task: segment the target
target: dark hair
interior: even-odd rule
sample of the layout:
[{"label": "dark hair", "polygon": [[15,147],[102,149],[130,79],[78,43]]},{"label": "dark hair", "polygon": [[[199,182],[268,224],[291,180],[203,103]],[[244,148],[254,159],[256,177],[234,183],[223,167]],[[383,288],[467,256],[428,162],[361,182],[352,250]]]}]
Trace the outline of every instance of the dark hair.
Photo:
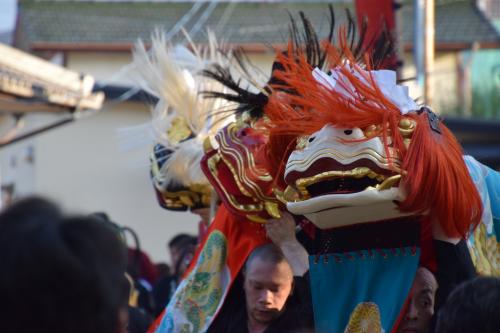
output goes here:
[{"label": "dark hair", "polygon": [[273,243],[269,243],[260,246],[254,249],[250,254],[245,264],[245,269],[247,269],[251,262],[258,258],[264,261],[269,262],[274,264],[278,264],[282,262],[288,262],[282,251],[278,246]]},{"label": "dark hair", "polygon": [[126,306],[123,287],[126,262],[126,251],[117,233],[107,225],[91,217],[65,217],[61,215],[57,206],[43,199],[36,198],[24,200],[15,204],[0,215],[0,252],[2,256],[0,268],[0,329],[5,332],[76,333],[113,333],[117,331],[119,309]]},{"label": "dark hair", "polygon": [[168,243],[168,248],[177,247],[181,248],[187,245],[196,245],[197,239],[197,238],[191,235],[183,233],[179,234],[178,234],[171,239]]},{"label": "dark hair", "polygon": [[17,201],[7,209],[1,212],[0,217],[0,226],[6,223],[16,223],[16,221],[24,221],[23,225],[19,225],[20,228],[30,226],[37,221],[43,221],[51,219],[59,219],[62,214],[59,208],[52,202],[46,199],[38,197],[31,197],[23,199]]},{"label": "dark hair", "polygon": [[497,332],[500,327],[500,278],[490,277],[479,277],[463,283],[456,288],[449,296],[444,306],[439,312],[437,324],[435,331],[441,333],[462,333],[475,332],[490,333]]}]

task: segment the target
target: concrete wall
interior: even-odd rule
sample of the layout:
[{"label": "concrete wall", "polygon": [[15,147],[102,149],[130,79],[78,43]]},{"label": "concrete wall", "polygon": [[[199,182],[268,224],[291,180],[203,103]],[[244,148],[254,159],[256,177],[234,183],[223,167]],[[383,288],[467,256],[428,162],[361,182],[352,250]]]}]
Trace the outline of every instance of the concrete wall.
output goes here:
[{"label": "concrete wall", "polygon": [[96,80],[121,85],[127,85],[131,84],[130,75],[130,71],[127,69],[132,69],[131,65],[123,68],[133,60],[130,53],[101,53],[79,52],[72,52],[67,54],[66,59],[66,67],[87,74],[92,75]]},{"label": "concrete wall", "polygon": [[[433,90],[433,99],[431,106],[436,113],[444,113],[452,111],[457,107],[457,97],[458,91],[457,82],[457,60],[456,53],[450,52],[437,52],[435,55],[434,66],[434,70],[431,78]],[[404,59],[404,65],[402,78],[413,78],[417,75],[413,64],[413,58],[410,53],[406,53]],[[415,81],[409,81],[404,83],[410,87],[410,95],[414,98],[418,98],[423,95]]]},{"label": "concrete wall", "polygon": [[106,109],[99,113],[40,135],[34,140],[36,167],[36,179],[35,183],[36,193],[49,197],[62,204],[67,211],[87,214],[96,211],[104,211],[117,223],[131,227],[137,231],[144,249],[157,261],[168,261],[165,244],[174,235],[179,232],[197,233],[197,218],[190,213],[175,213],[164,210],[158,206],[149,178],[147,160],[150,147],[146,146],[132,152],[120,152],[116,129],[139,124],[148,120],[149,115],[147,109],[143,106],[120,104]]},{"label": "concrete wall", "polygon": [[[50,197],[63,205],[67,211],[87,214],[96,211],[105,211],[116,223],[131,227],[138,233],[141,243],[141,247],[149,253],[155,261],[169,261],[165,244],[171,237],[180,232],[196,233],[198,218],[190,213],[177,213],[164,210],[157,203],[149,177],[149,168],[148,159],[151,146],[147,144],[132,151],[123,151],[120,146],[117,129],[142,124],[150,120],[149,108],[144,105],[136,103],[126,103],[112,104],[106,103],[102,111],[37,137],[35,141],[36,165],[36,192]],[[68,68],[92,75],[96,80],[123,85],[131,84],[127,70],[122,70],[131,60],[130,55],[117,53],[70,53],[65,60]]]}]

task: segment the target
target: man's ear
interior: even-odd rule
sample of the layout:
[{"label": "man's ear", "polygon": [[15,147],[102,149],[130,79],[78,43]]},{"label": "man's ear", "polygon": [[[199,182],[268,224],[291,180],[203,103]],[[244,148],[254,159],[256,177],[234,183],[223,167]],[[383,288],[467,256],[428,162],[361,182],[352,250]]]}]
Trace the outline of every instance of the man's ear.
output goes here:
[{"label": "man's ear", "polygon": [[292,278],[291,290],[289,296],[293,295],[295,287],[295,279]]}]

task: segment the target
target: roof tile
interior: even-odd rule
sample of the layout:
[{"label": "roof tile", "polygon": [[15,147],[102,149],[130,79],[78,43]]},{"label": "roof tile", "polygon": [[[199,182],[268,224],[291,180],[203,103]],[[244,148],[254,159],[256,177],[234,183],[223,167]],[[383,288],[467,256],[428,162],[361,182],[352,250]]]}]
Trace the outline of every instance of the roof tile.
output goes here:
[{"label": "roof tile", "polygon": [[[157,28],[169,31],[192,7],[194,3],[136,2],[107,2],[37,1],[22,0],[19,4],[19,23],[29,44],[39,42],[64,43],[133,43],[139,38],[148,40],[152,31]],[[206,27],[214,28],[218,37],[226,42],[238,44],[253,43],[283,43],[287,38],[289,17],[287,11],[293,14],[303,10],[319,31],[320,36],[326,36],[328,27],[327,6],[324,2],[305,2],[287,3],[240,3],[236,4],[222,3],[218,4],[203,26],[194,37],[194,41],[202,41],[206,38],[202,32]],[[453,1],[438,1],[436,8],[436,43],[454,43],[471,44],[475,41],[500,43],[500,35],[471,1],[457,0]],[[411,3],[406,2],[402,10],[402,20],[403,40],[411,43],[413,28],[413,12]],[[189,32],[211,4],[205,3],[202,7],[185,25]],[[353,8],[352,4],[334,3],[334,9],[341,24],[345,8]],[[224,17],[229,17],[224,27],[219,27],[219,22]]]}]

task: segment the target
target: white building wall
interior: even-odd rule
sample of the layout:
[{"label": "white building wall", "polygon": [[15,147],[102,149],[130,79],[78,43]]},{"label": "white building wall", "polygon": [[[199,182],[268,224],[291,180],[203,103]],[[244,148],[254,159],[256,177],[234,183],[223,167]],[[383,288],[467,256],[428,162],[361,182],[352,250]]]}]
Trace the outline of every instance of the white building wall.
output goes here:
[{"label": "white building wall", "polygon": [[92,76],[98,81],[111,83],[124,86],[132,83],[128,75],[130,72],[131,66],[126,66],[131,63],[132,57],[130,53],[117,53],[119,52],[105,53],[77,52],[72,52],[67,54],[66,61],[66,67]]},{"label": "white building wall", "polygon": [[36,193],[46,196],[62,204],[67,211],[86,214],[98,211],[107,212],[111,219],[119,224],[132,227],[139,235],[142,248],[146,250],[155,261],[169,261],[166,250],[166,242],[177,233],[182,232],[197,233],[197,219],[192,213],[177,213],[164,210],[157,203],[149,177],[147,163],[149,147],[144,147],[132,152],[120,152],[116,129],[142,123],[148,120],[149,114],[145,107],[121,104],[104,110],[99,113],[40,135],[35,140],[36,164]]},{"label": "white building wall", "polygon": [[[170,261],[165,246],[171,237],[180,232],[197,233],[197,217],[190,213],[177,213],[164,210],[157,203],[149,177],[148,160],[150,146],[144,146],[136,150],[126,152],[120,149],[120,145],[117,135],[117,129],[149,122],[150,116],[147,106],[137,103],[109,104],[105,103],[104,109],[100,112],[40,135],[34,140],[36,177],[35,184],[36,193],[50,198],[61,204],[67,212],[87,214],[98,211],[106,212],[117,224],[131,227],[138,233],[142,248],[151,255],[154,261]],[[110,54],[76,53],[67,56],[67,67],[93,76],[99,81],[109,81],[122,85],[130,84],[125,71],[119,72],[132,58],[127,54]]]},{"label": "white building wall", "polygon": [[32,140],[29,139],[4,147],[0,149],[0,184],[1,188],[0,209],[10,204],[14,200],[21,198],[34,192],[35,170],[35,164]]}]

